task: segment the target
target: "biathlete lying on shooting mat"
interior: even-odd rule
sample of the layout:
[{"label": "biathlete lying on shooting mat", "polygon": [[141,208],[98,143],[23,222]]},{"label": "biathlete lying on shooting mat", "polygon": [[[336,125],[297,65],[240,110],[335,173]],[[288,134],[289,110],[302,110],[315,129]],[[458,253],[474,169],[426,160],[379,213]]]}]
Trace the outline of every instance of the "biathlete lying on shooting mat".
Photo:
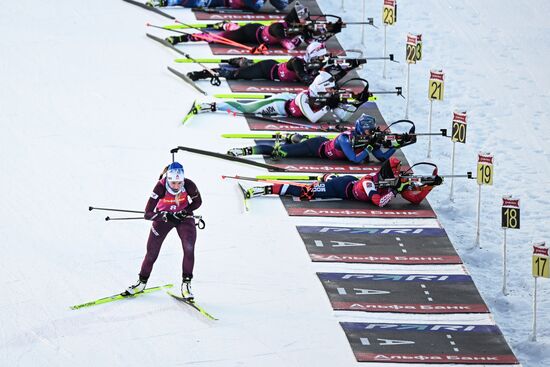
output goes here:
[{"label": "biathlete lying on shooting mat", "polygon": [[241,26],[239,23],[225,22],[213,24],[210,32],[184,33],[178,36],[167,37],[166,41],[173,45],[185,42],[198,42],[202,41],[210,43],[228,44],[240,48],[249,48],[254,45],[253,53],[264,53],[268,46],[281,46],[288,51],[294,50],[303,43],[309,44],[315,40],[324,41],[341,31],[343,22],[339,19],[336,23],[326,22],[319,24],[319,20],[310,20],[309,10],[296,2],[294,9],[281,21],[274,22],[268,25],[259,23],[247,23]]},{"label": "biathlete lying on shooting mat", "polygon": [[416,136],[407,134],[397,135],[396,139],[390,140],[385,140],[383,134],[375,125],[375,120],[371,115],[362,114],[356,121],[353,129],[341,133],[332,139],[321,136],[303,139],[298,133],[287,137],[284,144],[275,143],[275,145],[263,144],[242,148],[232,148],[226,153],[231,156],[260,155],[270,156],[275,159],[306,157],[334,160],[348,160],[354,163],[365,163],[370,161],[370,153],[381,162],[385,161],[394,154],[397,148],[416,142]]},{"label": "biathlete lying on shooting mat", "polygon": [[444,181],[437,173],[437,168],[433,169],[433,174],[427,182],[413,181],[400,171],[401,161],[393,156],[385,161],[377,173],[368,174],[360,178],[351,175],[337,176],[330,174],[325,174],[320,181],[309,184],[275,183],[269,186],[251,187],[245,193],[245,197],[250,198],[265,195],[293,196],[307,201],[317,199],[330,199],[337,198],[345,200],[353,200],[369,202],[379,207],[383,207],[399,194],[406,200],[414,204],[419,204],[429,193],[435,185],[439,185]]},{"label": "biathlete lying on shooting mat", "polygon": [[366,91],[361,92],[357,100],[353,103],[342,103],[340,97],[336,90],[335,78],[329,73],[321,71],[308,88],[298,94],[286,93],[276,94],[268,98],[250,102],[228,101],[205,102],[195,101],[189,113],[184,119],[183,124],[193,115],[199,113],[222,111],[238,114],[281,117],[288,117],[304,118],[313,123],[318,122],[326,113],[331,112],[341,121],[348,121],[360,104],[367,101],[370,94]]},{"label": "biathlete lying on shooting mat", "polygon": [[[168,7],[179,6],[187,8],[219,8],[242,9],[258,12],[264,5],[267,2],[263,0],[148,0],[146,4],[153,7]],[[278,10],[283,10],[288,6],[289,2],[288,0],[268,0],[267,3],[269,3]]]},{"label": "biathlete lying on shooting mat", "polygon": [[[242,57],[230,59],[228,63],[221,64],[219,68],[214,68],[210,70],[229,80],[248,80],[259,79],[275,81],[294,82],[299,82],[309,85],[312,81],[319,73],[323,64],[323,57],[328,54],[325,44],[321,42],[314,41],[306,48],[306,52],[304,56],[296,56],[291,58],[285,62],[281,62],[271,59],[263,60],[258,62]],[[196,81],[202,79],[211,79],[212,73],[208,70],[203,70],[186,73],[191,80]],[[342,78],[351,68],[350,68],[343,73]]]},{"label": "biathlete lying on shooting mat", "polygon": [[[233,58],[221,63],[218,68],[212,68],[211,71],[228,80],[255,80],[253,79],[289,82],[295,82],[309,85],[321,70],[329,73],[334,76],[336,81],[342,79],[347,73],[363,64],[367,63],[367,59],[348,58],[333,56],[327,51],[325,43],[314,41],[307,46],[304,56],[295,56],[284,62],[271,59],[258,61],[242,57]],[[198,71],[188,72],[187,75],[193,81],[212,78],[212,73],[207,69]]]}]

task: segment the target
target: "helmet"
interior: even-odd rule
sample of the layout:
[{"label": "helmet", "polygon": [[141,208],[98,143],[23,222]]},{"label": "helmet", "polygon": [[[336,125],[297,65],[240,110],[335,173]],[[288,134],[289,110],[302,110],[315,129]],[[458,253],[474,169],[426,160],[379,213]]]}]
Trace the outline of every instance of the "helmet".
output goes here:
[{"label": "helmet", "polygon": [[396,177],[400,174],[401,162],[398,158],[394,157],[390,157],[389,160],[390,166],[395,177]]},{"label": "helmet", "polygon": [[313,41],[312,43],[307,46],[305,56],[304,54],[304,59],[307,63],[311,62],[315,59],[327,55],[327,51],[325,43],[320,42],[316,41]]},{"label": "helmet", "polygon": [[366,114],[362,114],[356,121],[355,126],[355,130],[354,130],[356,135],[364,135],[368,131],[372,133],[375,129],[375,121],[374,117],[371,116]]},{"label": "helmet", "polygon": [[287,38],[286,29],[285,25],[281,22],[276,22],[271,24],[268,28],[268,32],[271,36],[280,40]]},{"label": "helmet", "polygon": [[169,165],[166,173],[166,177],[168,182],[183,182],[184,180],[184,171],[183,167],[180,163],[176,162],[174,162]]},{"label": "helmet", "polygon": [[381,180],[382,179],[397,178],[400,174],[401,162],[399,159],[394,157],[391,157],[383,163],[379,172]]},{"label": "helmet", "polygon": [[335,88],[336,86],[335,80],[333,76],[329,73],[322,70],[315,78],[311,84],[308,89],[311,95],[315,97],[317,95],[327,93],[328,88]]}]

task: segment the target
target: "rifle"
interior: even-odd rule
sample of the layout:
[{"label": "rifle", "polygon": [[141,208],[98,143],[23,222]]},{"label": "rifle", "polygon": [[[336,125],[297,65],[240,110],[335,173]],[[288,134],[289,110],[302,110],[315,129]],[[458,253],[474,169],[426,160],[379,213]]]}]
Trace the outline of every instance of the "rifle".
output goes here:
[{"label": "rifle", "polygon": [[[374,26],[373,18],[368,18],[368,22],[344,22],[340,16],[329,14],[314,16],[309,15],[306,19],[301,21],[293,16],[293,12],[291,12],[285,19],[288,25],[285,33],[290,37],[301,35],[307,40],[312,40],[325,41],[342,31],[342,29],[347,27],[347,25],[361,25],[365,24]],[[327,18],[335,20],[333,21],[326,20]]]},{"label": "rifle", "polygon": [[[363,78],[351,78],[340,84],[339,88],[333,93],[329,93],[315,97],[309,97],[313,102],[320,105],[326,105],[332,108],[336,108],[340,104],[346,104],[358,107],[371,98],[376,94],[395,94],[402,97],[402,87],[395,87],[396,91],[369,91],[369,82]],[[358,93],[342,88],[348,83],[357,80],[366,83],[362,91]]]},{"label": "rifle", "polygon": [[[387,148],[389,148],[394,145],[392,141],[397,141],[400,148],[409,145],[414,144],[417,140],[417,136],[447,136],[447,129],[440,129],[440,133],[415,133],[415,125],[413,121],[405,119],[399,120],[392,123],[382,131],[378,126],[373,135],[364,135],[352,136],[352,144],[355,148],[366,147],[367,145],[376,146],[381,146]],[[408,132],[404,133],[393,133],[389,131],[390,127],[398,124],[402,124],[405,123],[412,125]]]}]

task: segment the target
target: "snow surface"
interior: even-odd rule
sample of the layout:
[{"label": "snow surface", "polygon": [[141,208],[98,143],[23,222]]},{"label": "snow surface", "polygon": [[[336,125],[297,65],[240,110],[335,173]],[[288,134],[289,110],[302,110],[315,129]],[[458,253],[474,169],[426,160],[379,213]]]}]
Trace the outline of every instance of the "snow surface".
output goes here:
[{"label": "snow surface", "polygon": [[[144,37],[145,23],[166,24],[165,19],[120,1],[79,1],[10,2],[0,7],[1,54],[0,61],[0,155],[0,190],[5,207],[0,222],[0,271],[4,286],[0,300],[0,366],[196,365],[201,366],[329,366],[358,365],[338,321],[492,323],[487,315],[407,315],[334,313],[314,272],[327,270],[378,271],[411,271],[407,266],[312,264],[294,227],[299,224],[381,225],[381,220],[289,218],[277,198],[253,201],[250,214],[245,214],[234,182],[221,182],[220,174],[258,175],[259,170],[187,154],[177,156],[201,190],[205,202],[200,211],[208,225],[197,241],[194,289],[201,304],[221,321],[211,322],[159,292],[138,299],[73,311],[68,306],[116,293],[135,280],[144,253],[149,224],[142,221],[104,222],[104,216],[113,213],[88,212],[89,205],[141,210],[172,147],[183,144],[221,151],[240,143],[224,141],[218,133],[246,131],[246,124],[238,118],[198,118],[183,128],[179,122],[197,94],[164,69],[177,55]],[[433,129],[449,128],[453,109],[468,110],[468,144],[457,146],[456,173],[474,170],[477,151],[489,151],[495,155],[495,186],[482,188],[482,249],[472,248],[475,239],[477,186],[473,181],[455,181],[455,202],[449,202],[449,184],[434,190],[429,199],[509,343],[524,366],[550,366],[548,279],[539,280],[538,342],[530,341],[532,313],[531,241],[549,238],[546,187],[550,182],[549,152],[546,146],[550,74],[547,69],[550,3],[542,0],[495,0],[475,1],[419,0],[399,3],[398,24],[388,29],[388,48],[402,63],[388,65],[388,79],[381,79],[381,62],[370,62],[363,71],[375,89],[405,86],[404,41],[407,32],[424,34],[424,60],[411,67],[410,117],[417,122],[418,130],[426,129],[429,104],[426,98],[429,68],[442,68],[446,74],[445,102],[434,102]],[[503,194],[513,194],[521,199],[522,229],[508,232],[509,264],[509,296],[501,295],[501,248],[500,207]],[[179,283],[181,251],[177,235],[171,234],[164,245],[149,284]],[[451,143],[442,138],[433,140],[433,156],[442,174],[450,172]],[[404,117],[405,102],[397,97],[380,97],[379,106],[388,122]],[[383,27],[366,32],[367,56],[381,56],[383,45]],[[360,47],[360,33],[346,28],[339,38],[346,48]],[[405,149],[410,162],[425,160],[426,144],[420,143]],[[387,226],[435,225],[435,220],[386,220]],[[380,23],[382,1],[366,0],[367,14]],[[360,20],[360,13],[346,1],[345,20]],[[340,2],[322,2],[324,11],[339,13]],[[204,46],[190,46],[186,51],[198,56],[209,54]],[[428,267],[436,272],[462,271],[452,267]],[[185,9],[176,13],[183,19],[190,19]]]}]

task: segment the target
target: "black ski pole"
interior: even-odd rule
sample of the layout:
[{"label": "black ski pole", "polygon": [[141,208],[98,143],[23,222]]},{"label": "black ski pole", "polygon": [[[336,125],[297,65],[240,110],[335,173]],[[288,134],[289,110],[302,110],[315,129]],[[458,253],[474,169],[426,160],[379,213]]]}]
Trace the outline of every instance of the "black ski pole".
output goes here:
[{"label": "black ski pole", "polygon": [[108,216],[106,218],[105,216],[105,221],[123,220],[128,220],[145,219],[142,217],[118,217],[112,218]]},{"label": "black ski pole", "polygon": [[112,211],[120,212],[133,213],[144,214],[144,211],[127,210],[123,209],[108,208],[104,208],[96,207],[89,206],[89,211],[95,210]]}]

